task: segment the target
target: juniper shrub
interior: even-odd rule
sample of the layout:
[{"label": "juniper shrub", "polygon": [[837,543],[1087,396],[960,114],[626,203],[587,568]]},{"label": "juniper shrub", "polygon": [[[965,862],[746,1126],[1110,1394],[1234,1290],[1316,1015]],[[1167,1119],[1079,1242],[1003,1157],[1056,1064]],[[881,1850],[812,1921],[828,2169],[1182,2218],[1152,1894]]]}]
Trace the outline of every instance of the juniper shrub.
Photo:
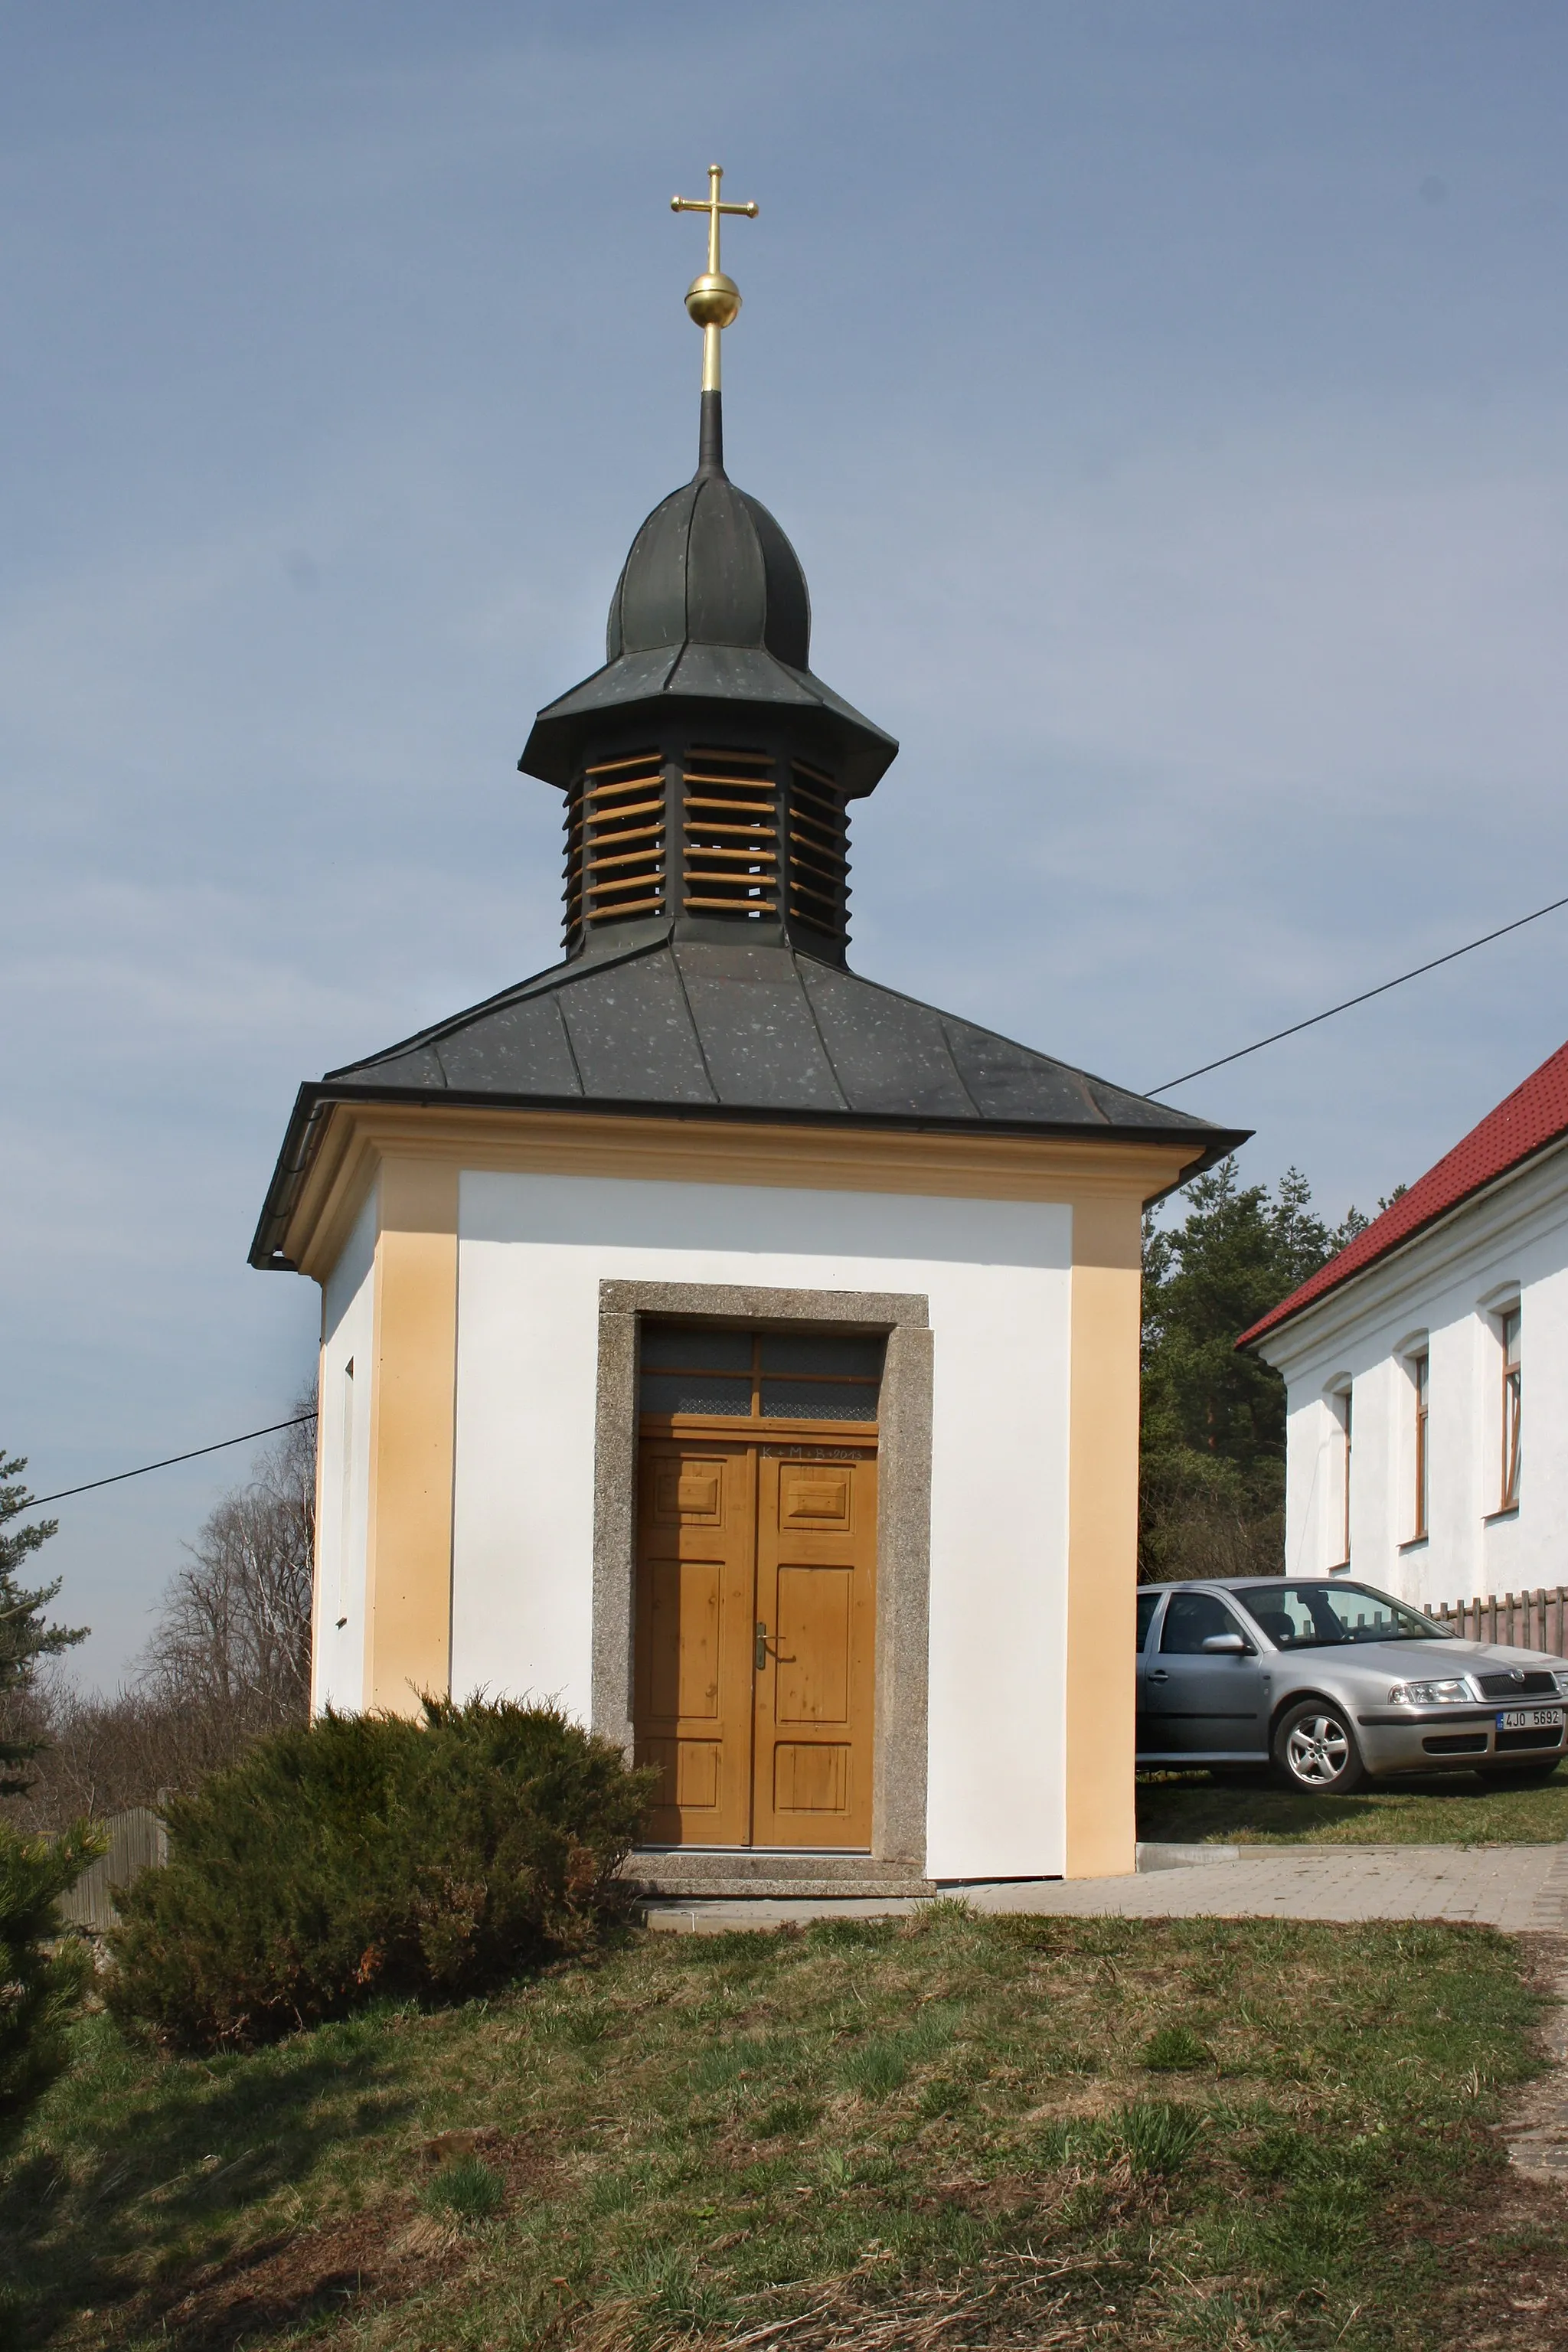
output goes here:
[{"label": "juniper shrub", "polygon": [[168,1808],[169,1861],[126,1890],[111,1948],[118,1964],[105,1997],[121,2021],[140,2023],[173,2047],[196,2050],[256,2043],[384,1998],[465,1998],[550,1956],[586,1948],[616,1899],[613,1878],[637,1834],[651,1777],[627,1769],[620,1751],[547,1706],[474,1700],[458,1706],[426,1698],[423,1723],[385,1715],[323,1716],[308,1727],[285,1729]]}]

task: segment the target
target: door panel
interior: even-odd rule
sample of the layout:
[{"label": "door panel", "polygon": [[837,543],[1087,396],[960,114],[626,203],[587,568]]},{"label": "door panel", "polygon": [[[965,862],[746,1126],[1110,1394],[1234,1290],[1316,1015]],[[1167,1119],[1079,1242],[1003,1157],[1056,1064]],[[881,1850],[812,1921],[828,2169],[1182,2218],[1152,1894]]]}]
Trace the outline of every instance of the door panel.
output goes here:
[{"label": "door panel", "polygon": [[756,1511],[754,1452],[751,1447],[645,1439],[640,1446],[635,1697],[637,1761],[658,1766],[663,1775],[647,1832],[655,1843],[742,1844],[750,1835],[752,1762],[752,1659]]},{"label": "door panel", "polygon": [[853,1567],[781,1565],[777,1576],[774,1720],[781,1726],[831,1724],[842,1727],[848,1724],[852,1673]]},{"label": "door panel", "polygon": [[649,1626],[650,1714],[658,1720],[716,1721],[720,1712],[720,1649],[725,1566],[723,1559],[690,1560],[666,1558],[650,1560],[647,1570],[651,1584]]},{"label": "door panel", "polygon": [[1211,1655],[1202,1653],[1201,1641],[1214,1634],[1245,1633],[1245,1628],[1218,1597],[1200,1592],[1178,1592],[1171,1596],[1160,1631],[1159,1648],[1140,1661],[1139,1750],[1143,1755],[1175,1757],[1210,1756],[1257,1761],[1267,1755],[1268,1711],[1261,1663],[1258,1655]]},{"label": "door panel", "polygon": [[779,1813],[809,1813],[842,1817],[847,1809],[850,1786],[850,1750],[847,1744],[780,1742],[774,1746],[773,1805]]},{"label": "door panel", "polygon": [[871,1831],[871,1760],[874,1705],[876,1457],[813,1458],[803,1446],[785,1458],[765,1452],[758,1465],[758,1531],[755,1643],[753,1841],[759,1844],[868,1848]]}]

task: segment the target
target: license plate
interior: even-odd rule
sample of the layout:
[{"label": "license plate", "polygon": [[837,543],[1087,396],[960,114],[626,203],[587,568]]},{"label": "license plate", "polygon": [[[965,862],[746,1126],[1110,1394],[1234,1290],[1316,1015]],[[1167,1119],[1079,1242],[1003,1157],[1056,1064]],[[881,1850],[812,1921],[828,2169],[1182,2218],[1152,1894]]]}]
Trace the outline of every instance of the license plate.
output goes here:
[{"label": "license plate", "polygon": [[1498,1731],[1563,1727],[1564,1721],[1564,1709],[1560,1706],[1540,1706],[1499,1711],[1496,1719],[1496,1727]]}]

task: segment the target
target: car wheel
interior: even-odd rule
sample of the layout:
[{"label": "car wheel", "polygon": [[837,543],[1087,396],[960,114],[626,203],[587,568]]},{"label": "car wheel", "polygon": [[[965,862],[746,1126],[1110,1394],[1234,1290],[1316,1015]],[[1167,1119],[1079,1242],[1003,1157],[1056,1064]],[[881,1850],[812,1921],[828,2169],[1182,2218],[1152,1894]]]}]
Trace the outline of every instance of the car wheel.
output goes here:
[{"label": "car wheel", "polygon": [[1363,1784],[1366,1773],[1345,1711],[1316,1699],[1291,1707],[1280,1720],[1275,1735],[1274,1754],[1278,1769],[1288,1786],[1308,1794],[1337,1794],[1350,1793]]},{"label": "car wheel", "polygon": [[1478,1768],[1479,1777],[1488,1781],[1518,1784],[1540,1784],[1551,1780],[1555,1773],[1560,1758],[1554,1757],[1549,1760],[1542,1760],[1521,1765],[1490,1765]]}]

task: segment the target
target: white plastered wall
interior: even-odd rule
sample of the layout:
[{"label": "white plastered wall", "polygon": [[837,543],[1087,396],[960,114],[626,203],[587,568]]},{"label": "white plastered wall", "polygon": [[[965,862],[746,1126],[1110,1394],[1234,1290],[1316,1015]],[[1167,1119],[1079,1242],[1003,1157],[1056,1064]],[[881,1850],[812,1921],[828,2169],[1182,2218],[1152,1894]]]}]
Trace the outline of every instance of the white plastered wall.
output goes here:
[{"label": "white plastered wall", "polygon": [[589,1717],[598,1284],[605,1279],[910,1292],[927,1295],[934,1337],[928,1871],[942,1877],[1051,1874],[1062,1871],[1071,1216],[1067,1206],[737,1186],[465,1172],[460,1190],[452,1689],[553,1697],[579,1719]]},{"label": "white plastered wall", "polygon": [[[1403,1598],[1430,1605],[1568,1582],[1568,1152],[1545,1155],[1287,1326],[1260,1350],[1285,1373],[1289,1389],[1286,1567],[1292,1573],[1324,1573],[1341,1558],[1340,1433],[1331,1395],[1347,1381],[1352,1385],[1352,1573]],[[1521,1307],[1522,1471],[1517,1513],[1501,1517],[1501,1362],[1496,1308],[1517,1297]],[[1422,1346],[1429,1352],[1427,1539],[1415,1542],[1414,1392],[1409,1359]]]},{"label": "white plastered wall", "polygon": [[317,1534],[311,1700],[313,1712],[328,1706],[350,1712],[363,1705],[366,1648],[365,1600],[372,1376],[374,1337],[374,1268],[377,1203],[372,1194],[324,1287],[318,1430],[320,1465],[320,1517]]}]

